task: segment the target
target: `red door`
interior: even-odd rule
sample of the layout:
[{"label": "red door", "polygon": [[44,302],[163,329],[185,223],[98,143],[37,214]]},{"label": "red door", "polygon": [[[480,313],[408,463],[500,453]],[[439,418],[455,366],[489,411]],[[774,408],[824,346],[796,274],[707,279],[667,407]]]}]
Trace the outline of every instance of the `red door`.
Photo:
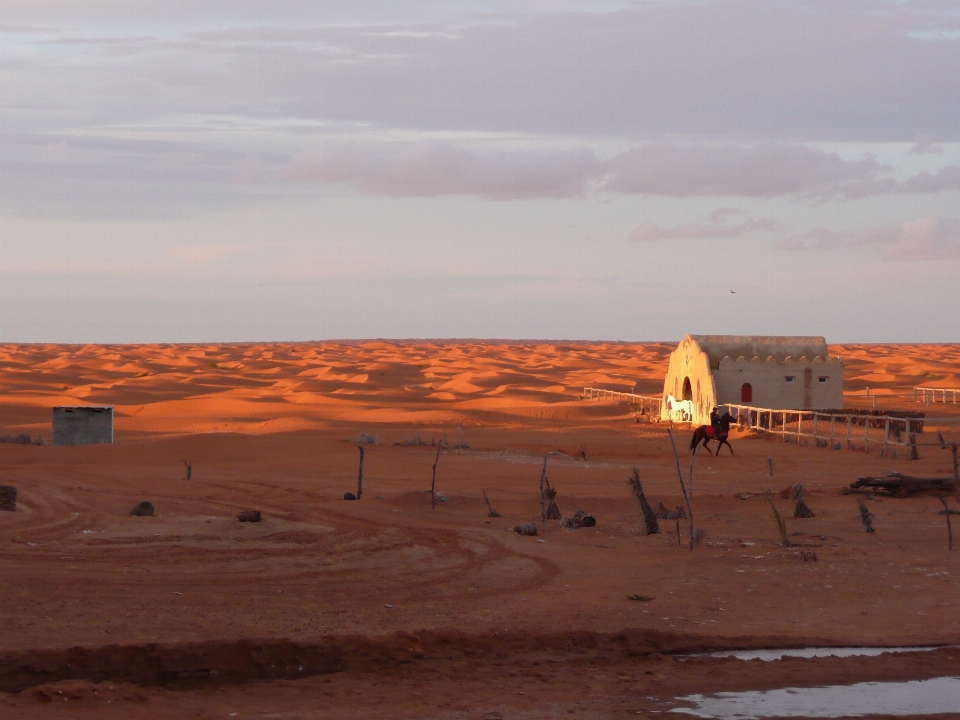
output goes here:
[{"label": "red door", "polygon": [[741,402],[746,403],[752,403],[752,385],[749,383],[743,383],[741,390]]}]

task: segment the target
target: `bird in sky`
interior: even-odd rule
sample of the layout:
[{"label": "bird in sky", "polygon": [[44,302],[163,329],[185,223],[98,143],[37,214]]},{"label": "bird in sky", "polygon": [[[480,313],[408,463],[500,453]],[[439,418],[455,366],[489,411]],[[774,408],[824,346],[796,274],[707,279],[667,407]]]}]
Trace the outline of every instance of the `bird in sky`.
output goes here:
[{"label": "bird in sky", "polygon": [[732,294],[737,294],[731,289],[728,291]]}]

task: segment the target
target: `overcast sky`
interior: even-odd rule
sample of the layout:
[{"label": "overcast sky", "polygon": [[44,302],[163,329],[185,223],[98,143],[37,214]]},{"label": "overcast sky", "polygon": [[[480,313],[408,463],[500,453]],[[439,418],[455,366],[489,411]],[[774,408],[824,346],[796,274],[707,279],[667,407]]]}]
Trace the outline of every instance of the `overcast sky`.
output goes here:
[{"label": "overcast sky", "polygon": [[678,339],[687,333],[826,335],[828,341],[960,341],[960,2],[575,1],[571,0],[394,2],[2,0],[0,27],[0,342],[164,342],[453,337],[641,340]]}]

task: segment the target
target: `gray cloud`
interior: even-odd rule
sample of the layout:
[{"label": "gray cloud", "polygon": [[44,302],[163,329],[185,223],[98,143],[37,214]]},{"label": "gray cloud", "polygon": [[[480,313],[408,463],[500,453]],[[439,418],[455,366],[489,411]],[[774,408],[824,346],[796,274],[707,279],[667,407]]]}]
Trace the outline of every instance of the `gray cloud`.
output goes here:
[{"label": "gray cloud", "polygon": [[[6,2],[4,65],[27,63],[26,71],[5,80],[5,108],[17,110],[27,98],[49,97],[46,91],[68,86],[74,91],[54,94],[67,102],[67,117],[80,111],[143,116],[172,111],[234,112],[240,106],[274,116],[303,117],[430,131],[444,129],[571,133],[582,136],[653,137],[682,134],[811,140],[910,140],[924,136],[960,141],[960,48],[956,4],[915,2],[771,3],[692,1],[663,3],[587,3],[454,6],[431,2],[398,10],[384,3],[263,2],[223,3]],[[48,43],[67,44],[84,62],[54,52]]]},{"label": "gray cloud", "polygon": [[[0,126],[2,211],[121,215],[178,212],[236,196],[236,179],[247,178],[280,195],[287,179],[345,183],[360,193],[405,196],[464,194],[497,199],[580,196],[592,190],[668,196],[862,197],[884,193],[930,193],[960,189],[960,165],[920,174],[901,183],[871,156],[852,160],[805,145],[802,138],[921,138],[915,153],[937,150],[925,137],[960,138],[960,82],[956,16],[924,3],[766,4],[727,2],[518,4],[453,8],[445,3],[424,3],[405,13],[388,4],[266,3],[72,2],[40,3],[12,1],[4,4]],[[509,136],[513,140],[481,148],[449,142],[342,144],[324,132],[332,122],[366,129],[371,137],[405,129],[413,136],[440,136],[454,132]],[[610,140],[633,149],[611,157],[598,150]],[[705,138],[674,143],[657,137],[700,132]],[[212,127],[209,118],[231,118],[237,127]],[[755,141],[764,136],[800,138],[793,141]],[[100,137],[103,151],[82,146]],[[542,139],[560,132],[563,142]]]},{"label": "gray cloud", "polygon": [[943,154],[943,146],[937,143],[932,136],[925,136],[920,138],[917,142],[908,152],[908,154],[922,156],[922,155],[939,154]]},{"label": "gray cloud", "polygon": [[699,195],[769,197],[784,195],[822,196],[875,194],[896,189],[896,183],[886,175],[892,169],[880,165],[871,157],[850,161],[841,159],[838,155],[796,144],[778,143],[764,143],[753,146],[722,145],[685,145],[671,144],[649,145],[626,152],[613,159],[610,165],[613,174],[604,187],[619,192],[687,197]]},{"label": "gray cloud", "polygon": [[834,231],[822,228],[789,238],[779,245],[780,249],[794,251],[810,248],[825,250],[840,248],[872,248],[884,257],[893,260],[911,261],[916,260],[960,260],[960,218],[921,217],[893,226],[876,228],[859,231]]},{"label": "gray cloud", "polygon": [[[385,125],[429,129],[441,127],[631,135],[705,134],[828,140],[906,140],[930,133],[944,140],[960,139],[960,77],[952,70],[960,65],[960,43],[949,38],[957,23],[940,5],[855,2],[841,3],[657,2],[615,13],[546,13],[497,24],[458,27],[456,40],[435,35],[374,37],[357,28],[333,28],[326,37],[330,43],[370,59],[333,66],[325,74],[324,115],[341,120],[364,119]],[[940,40],[927,39],[945,31]]]},{"label": "gray cloud", "polygon": [[945,166],[935,173],[923,172],[906,180],[900,185],[901,191],[908,193],[928,193],[946,191],[960,191],[960,165]]}]

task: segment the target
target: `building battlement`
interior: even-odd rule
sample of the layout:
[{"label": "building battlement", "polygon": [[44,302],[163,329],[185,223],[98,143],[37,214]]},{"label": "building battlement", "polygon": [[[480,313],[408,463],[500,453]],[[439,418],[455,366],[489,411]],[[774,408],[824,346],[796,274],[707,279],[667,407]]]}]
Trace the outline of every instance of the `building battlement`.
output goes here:
[{"label": "building battlement", "polygon": [[770,355],[762,359],[760,356],[754,356],[749,359],[741,355],[735,359],[727,354],[719,361],[719,368],[722,369],[731,365],[738,365],[746,363],[773,363],[784,366],[795,364],[801,364],[805,365],[810,364],[843,365],[843,358],[836,356],[829,356],[825,358],[820,356],[816,356],[811,360],[804,356],[795,359],[791,356],[786,356],[782,360]]}]

